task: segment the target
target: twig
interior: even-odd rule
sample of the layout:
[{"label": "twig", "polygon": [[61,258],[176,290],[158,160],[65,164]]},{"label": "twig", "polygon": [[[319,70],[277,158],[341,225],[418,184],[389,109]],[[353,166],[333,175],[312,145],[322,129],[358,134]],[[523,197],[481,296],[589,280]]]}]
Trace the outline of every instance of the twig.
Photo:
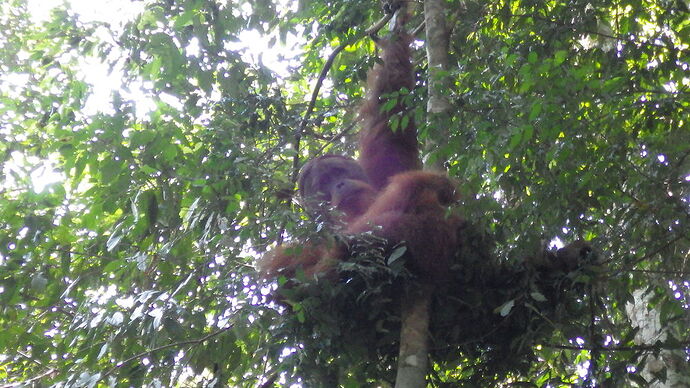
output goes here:
[{"label": "twig", "polygon": [[58,372],[58,368],[51,368],[37,376],[24,380],[20,383],[14,383],[2,385],[1,384],[0,388],[11,388],[23,386],[33,386],[32,383],[38,382],[45,377],[51,374]]},{"label": "twig", "polygon": [[426,27],[426,23],[424,22],[423,22],[419,25],[414,29],[412,31],[410,34],[412,37],[415,37],[419,35]]},{"label": "twig", "polygon": [[622,270],[623,272],[642,273],[654,274],[669,275],[681,277],[685,277],[690,276],[690,272],[686,271],[681,271],[659,270],[650,270],[636,269],[632,269],[630,270]]},{"label": "twig", "polygon": [[231,325],[224,328],[197,339],[178,342],[170,344],[163,345],[137,354],[126,359],[120,362],[114,367],[113,367],[106,372],[100,377],[99,381],[104,379],[126,364],[132,361],[153,353],[170,348],[183,346],[200,344],[234,327]]},{"label": "twig", "polygon": [[598,346],[596,345],[592,347],[586,346],[567,345],[559,344],[543,344],[540,346],[556,349],[573,350],[604,351],[608,352],[623,351],[641,351],[664,350],[680,350],[688,348],[690,345],[690,341],[685,341],[673,346],[666,346],[655,344],[645,344],[630,346]]},{"label": "twig", "polygon": [[652,42],[648,42],[632,39],[632,36],[620,36],[608,34],[596,31],[586,30],[580,29],[578,25],[565,23],[557,20],[554,20],[540,16],[536,14],[511,14],[511,16],[521,18],[530,17],[545,22],[567,28],[577,33],[594,35],[622,42],[629,42],[645,46],[669,49],[669,50],[674,49],[684,54],[687,51],[679,47],[669,47],[669,46]]},{"label": "twig", "polygon": [[672,245],[676,242],[686,237],[680,234],[663,244],[659,247],[651,252],[650,252],[619,269],[613,272],[609,277],[614,277],[618,275],[623,272],[630,271],[634,270],[634,267],[640,263],[650,258],[655,256]]},{"label": "twig", "polygon": [[338,138],[342,137],[350,131],[356,126],[355,122],[351,122],[351,123],[338,133],[334,135],[329,139],[327,140],[325,144],[318,149],[315,154],[318,155],[330,144],[334,142]]},{"label": "twig", "polygon": [[26,359],[40,366],[43,366],[43,363],[33,358],[29,355],[24,353],[21,351],[17,351],[17,354]]}]

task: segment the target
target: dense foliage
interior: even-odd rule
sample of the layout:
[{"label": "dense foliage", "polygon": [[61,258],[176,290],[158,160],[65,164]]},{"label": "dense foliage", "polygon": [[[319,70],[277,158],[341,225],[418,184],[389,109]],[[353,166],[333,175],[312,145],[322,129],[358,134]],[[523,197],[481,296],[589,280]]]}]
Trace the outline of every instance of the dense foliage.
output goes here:
[{"label": "dense foliage", "polygon": [[[66,386],[216,385],[256,386],[276,377],[278,382],[331,381],[320,372],[336,368],[341,385],[356,386],[389,382],[396,308],[368,295],[398,292],[387,283],[389,268],[366,272],[377,264],[348,263],[356,281],[324,285],[285,311],[266,300],[269,285],[256,283],[253,260],[274,243],[311,234],[323,226],[308,220],[291,198],[296,170],[305,159],[324,152],[353,154],[356,111],[362,96],[366,71],[374,61],[374,46],[362,33],[383,15],[379,2],[166,0],[137,2],[137,16],[121,25],[87,20],[68,8],[58,7],[46,21],[33,19],[24,0],[9,0],[0,4],[0,375],[3,382]],[[425,126],[426,72],[422,33],[415,55],[420,85],[411,94],[420,107],[415,114],[428,161],[442,161],[468,198],[460,210],[484,236],[491,236],[491,256],[512,267],[548,241],[592,240],[606,266],[573,277],[578,298],[567,300],[579,318],[556,320],[537,336],[529,325],[509,337],[539,361],[493,368],[485,355],[510,344],[475,329],[482,320],[438,320],[457,346],[436,352],[430,381],[437,385],[479,382],[488,385],[517,382],[551,386],[581,384],[627,385],[679,375],[690,380],[687,360],[690,343],[690,113],[690,20],[687,0],[567,1],[447,1],[450,55],[448,96],[454,107],[450,118]],[[507,288],[487,296],[482,289],[451,289],[448,295],[460,303],[486,303],[486,310],[502,317],[514,311],[539,315],[543,294],[516,296]],[[637,338],[639,323],[627,308],[639,300],[644,290],[644,303],[661,325],[656,337]],[[317,78],[331,52],[344,43],[350,44],[336,57],[306,125],[301,126]],[[116,83],[103,99],[104,78],[87,77],[87,66],[105,63]],[[483,347],[458,344],[460,332],[476,334]],[[269,47],[263,54],[252,49],[257,36],[265,37]],[[457,305],[436,304],[438,316],[451,316]],[[365,305],[372,316],[349,314],[356,302]],[[662,355],[662,367],[649,368],[650,359]],[[412,23],[421,23],[421,5]]]}]

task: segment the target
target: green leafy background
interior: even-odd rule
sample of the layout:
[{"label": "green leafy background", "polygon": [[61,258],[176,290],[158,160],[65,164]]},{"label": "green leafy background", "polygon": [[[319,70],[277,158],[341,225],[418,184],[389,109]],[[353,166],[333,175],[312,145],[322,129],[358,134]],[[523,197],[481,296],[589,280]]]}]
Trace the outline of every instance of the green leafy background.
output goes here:
[{"label": "green leafy background", "polygon": [[[315,227],[292,201],[294,164],[324,152],[354,155],[357,110],[363,94],[365,74],[375,60],[374,45],[361,34],[383,15],[377,2],[335,0],[290,2],[190,0],[146,0],[139,16],[122,25],[84,21],[67,6],[57,7],[45,23],[31,19],[25,1],[7,0],[0,7],[0,382],[66,386],[195,386],[199,385],[256,386],[275,375],[284,384],[301,382],[306,370],[316,373],[303,348],[322,346],[327,358],[347,358],[324,343],[300,336],[300,311],[288,314],[265,304],[266,285],[256,284],[253,262],[275,242],[298,237]],[[496,375],[490,386],[517,380],[534,385],[568,386],[594,380],[615,386],[643,383],[640,374],[649,353],[667,348],[683,361],[674,367],[688,376],[687,351],[689,343],[688,284],[690,250],[690,22],[687,0],[553,1],[450,1],[446,2],[451,45],[449,66],[451,118],[426,126],[426,62],[421,34],[414,54],[420,86],[413,91],[417,119],[427,161],[442,161],[468,197],[463,212],[495,239],[495,255],[508,263],[518,261],[545,241],[591,239],[607,263],[589,313],[594,323],[559,323],[551,338],[534,345],[540,359],[524,374]],[[657,310],[667,338],[644,348],[632,343],[636,330],[624,310],[636,289],[650,291],[649,306]],[[87,80],[82,71],[86,60],[105,62],[120,83],[99,110],[85,109],[98,83]],[[271,51],[294,44],[278,70],[236,45],[249,30],[270,37]],[[432,385],[461,384],[474,373],[475,357],[455,354],[454,362],[433,364]],[[351,43],[335,60],[304,133],[297,133],[318,75],[330,53],[343,42]],[[355,386],[386,384],[385,372],[355,368],[357,359],[339,362],[342,385]],[[36,184],[47,170],[58,176],[44,187]],[[458,331],[468,322],[454,322]]]}]

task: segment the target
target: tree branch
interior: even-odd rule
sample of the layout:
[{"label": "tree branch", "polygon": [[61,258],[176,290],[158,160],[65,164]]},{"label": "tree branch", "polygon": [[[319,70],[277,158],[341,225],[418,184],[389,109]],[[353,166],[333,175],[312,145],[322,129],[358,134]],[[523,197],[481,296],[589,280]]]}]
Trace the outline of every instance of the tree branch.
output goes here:
[{"label": "tree branch", "polygon": [[99,380],[100,381],[104,379],[126,364],[140,358],[165,349],[190,345],[195,345],[200,344],[234,327],[231,325],[224,328],[197,339],[178,342],[164,345],[139,353],[120,362],[102,375]]},{"label": "tree branch", "polygon": [[596,31],[586,30],[581,30],[578,25],[565,23],[557,20],[554,20],[540,16],[536,14],[511,14],[512,17],[523,18],[528,17],[545,22],[569,29],[577,33],[584,34],[588,34],[597,36],[622,42],[628,42],[638,44],[642,46],[662,48],[670,50],[674,49],[681,53],[685,53],[687,51],[679,47],[670,47],[667,45],[659,44],[654,42],[635,40],[633,36],[621,36],[608,34]]},{"label": "tree branch", "polygon": [[626,351],[645,351],[668,350],[680,350],[690,348],[690,340],[681,342],[674,346],[667,346],[655,344],[644,344],[632,346],[581,346],[557,344],[542,344],[541,346],[555,349],[572,350],[603,351],[607,352]]}]

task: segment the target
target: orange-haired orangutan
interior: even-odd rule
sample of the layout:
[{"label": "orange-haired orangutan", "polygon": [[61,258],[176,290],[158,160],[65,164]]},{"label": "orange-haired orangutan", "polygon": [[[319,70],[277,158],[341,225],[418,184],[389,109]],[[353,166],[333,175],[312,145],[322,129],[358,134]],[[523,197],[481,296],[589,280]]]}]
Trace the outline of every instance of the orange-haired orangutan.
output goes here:
[{"label": "orange-haired orangutan", "polygon": [[[358,161],[343,156],[327,155],[311,160],[301,170],[298,182],[300,196],[307,210],[315,211],[320,203],[327,203],[339,213],[346,234],[372,233],[387,240],[390,245],[402,243],[406,244],[411,271],[427,279],[434,280],[444,277],[458,244],[456,233],[461,221],[456,216],[447,216],[446,207],[456,200],[454,185],[448,177],[440,173],[421,171],[416,131],[413,120],[398,120],[408,124],[393,131],[388,124],[393,115],[404,115],[407,109],[402,102],[404,95],[414,87],[414,77],[410,59],[409,36],[398,32],[392,39],[376,42],[381,48],[382,64],[377,64],[368,76],[368,97],[361,110],[362,128],[359,141],[360,156]],[[337,262],[348,255],[345,247],[333,239],[279,247],[262,258],[259,263],[260,274],[266,278],[282,274],[291,277],[299,267],[308,276],[331,272]],[[382,111],[387,96],[396,100],[391,109]]]}]

